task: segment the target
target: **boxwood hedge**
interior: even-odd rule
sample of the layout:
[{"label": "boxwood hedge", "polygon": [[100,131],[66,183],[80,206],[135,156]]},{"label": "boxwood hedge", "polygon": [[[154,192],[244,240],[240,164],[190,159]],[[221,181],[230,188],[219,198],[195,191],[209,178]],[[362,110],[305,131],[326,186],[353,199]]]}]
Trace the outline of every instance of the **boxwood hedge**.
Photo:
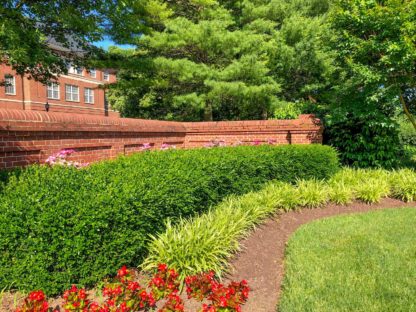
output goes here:
[{"label": "boxwood hedge", "polygon": [[311,178],[324,179],[335,173],[340,168],[336,152],[330,147],[318,145],[304,146],[247,146],[224,148],[148,152],[95,164],[86,169],[79,170],[59,167],[32,166],[9,178],[0,197],[0,289],[11,287],[23,290],[43,289],[50,295],[57,294],[73,283],[92,285],[124,264],[138,266],[146,255],[148,234],[155,234],[164,230],[166,218],[174,220],[206,211],[211,206],[230,194],[240,194],[259,189],[264,182],[275,179],[290,182],[300,178],[306,179]]}]

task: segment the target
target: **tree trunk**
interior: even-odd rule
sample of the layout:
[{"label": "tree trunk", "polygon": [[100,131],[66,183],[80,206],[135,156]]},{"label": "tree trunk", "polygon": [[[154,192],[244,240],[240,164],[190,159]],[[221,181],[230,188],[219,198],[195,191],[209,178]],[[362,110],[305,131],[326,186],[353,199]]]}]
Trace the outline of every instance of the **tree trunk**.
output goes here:
[{"label": "tree trunk", "polygon": [[205,105],[204,114],[204,121],[213,121],[213,119],[212,104],[209,102],[208,101]]},{"label": "tree trunk", "polygon": [[402,105],[404,112],[407,117],[412,124],[416,131],[416,121],[414,117],[410,112],[405,101],[403,94],[400,94],[400,101]]}]

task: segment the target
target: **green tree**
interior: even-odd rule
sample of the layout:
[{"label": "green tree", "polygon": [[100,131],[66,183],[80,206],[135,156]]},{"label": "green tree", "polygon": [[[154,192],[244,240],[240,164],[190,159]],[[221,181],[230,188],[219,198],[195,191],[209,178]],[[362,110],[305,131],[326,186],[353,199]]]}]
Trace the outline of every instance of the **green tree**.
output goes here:
[{"label": "green tree", "polygon": [[334,43],[345,78],[335,91],[337,102],[341,103],[347,100],[346,106],[351,110],[365,111],[369,112],[379,110],[391,117],[395,103],[400,103],[405,113],[416,129],[416,122],[412,113],[411,96],[412,92],[416,87],[416,0],[387,0],[383,1],[369,0],[346,0],[338,1],[331,18],[332,29],[336,32],[336,39]]},{"label": "green tree", "polygon": [[[120,83],[110,91],[110,100],[124,115],[131,116],[187,120],[260,119],[272,117],[274,109],[289,102],[319,101],[320,93],[329,87],[334,70],[334,55],[325,43],[330,35],[326,21],[329,5],[327,0],[299,1],[269,0],[203,1],[162,1],[156,6],[163,9],[156,11],[164,18],[156,17],[157,23],[150,23],[145,36],[133,38],[138,49],[131,53],[119,75]],[[149,12],[154,10],[148,9],[155,3],[151,0],[147,7]],[[135,65],[134,60],[141,65]],[[147,60],[147,66],[142,64]]]},{"label": "green tree", "polygon": [[[126,69],[121,72],[120,84],[113,93],[119,97],[121,88],[126,90],[126,83],[137,87],[132,91],[133,99],[137,99],[142,113],[147,111],[151,113],[148,117],[171,119],[191,120],[236,119],[240,118],[249,119],[266,118],[279,87],[270,74],[268,53],[271,36],[251,29],[242,29],[237,25],[229,11],[225,9],[216,1],[205,1],[181,1],[171,5],[167,0],[165,8],[169,18],[165,19],[162,24],[155,26],[149,34],[141,37],[137,43],[139,49],[135,55],[137,59],[148,60],[149,65],[137,70]],[[134,78],[142,79],[136,85]]]},{"label": "green tree", "polygon": [[[86,60],[90,53],[97,52],[95,48],[91,43],[101,39],[106,29],[116,20],[107,18],[108,12],[117,11],[118,4],[110,0],[77,1],[71,0],[37,1],[19,0],[3,0],[0,6],[0,53],[2,61],[12,66],[19,75],[25,75],[45,83],[53,79],[58,75],[67,71],[68,62],[79,63]],[[53,45],[58,45],[64,48],[59,52],[52,48]]]}]

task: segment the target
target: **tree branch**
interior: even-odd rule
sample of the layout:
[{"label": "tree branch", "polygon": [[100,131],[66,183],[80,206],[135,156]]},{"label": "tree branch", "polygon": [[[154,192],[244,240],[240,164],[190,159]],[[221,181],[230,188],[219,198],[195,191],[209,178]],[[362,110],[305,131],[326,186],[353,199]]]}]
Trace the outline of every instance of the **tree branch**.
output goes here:
[{"label": "tree branch", "polygon": [[400,101],[402,105],[405,115],[407,116],[409,120],[412,124],[416,131],[416,121],[414,117],[410,112],[407,106],[404,98],[402,94],[400,94]]}]

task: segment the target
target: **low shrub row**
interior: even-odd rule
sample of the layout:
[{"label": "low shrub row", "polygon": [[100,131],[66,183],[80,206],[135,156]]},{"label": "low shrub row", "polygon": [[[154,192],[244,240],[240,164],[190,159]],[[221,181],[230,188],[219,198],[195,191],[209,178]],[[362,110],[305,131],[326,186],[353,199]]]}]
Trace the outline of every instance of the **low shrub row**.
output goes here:
[{"label": "low shrub row", "polygon": [[113,272],[122,264],[139,265],[147,254],[148,235],[163,232],[165,228],[165,220],[169,218],[173,224],[182,218],[205,212],[212,206],[231,194],[243,194],[261,188],[264,183],[271,180],[294,182],[298,179],[324,179],[330,177],[339,170],[336,152],[332,148],[318,145],[304,146],[245,146],[230,148],[221,148],[148,152],[101,163],[82,169],[59,167],[33,166],[9,178],[0,197],[0,289],[11,286],[21,290],[44,289],[48,295],[56,294],[73,284],[92,285]]},{"label": "low shrub row", "polygon": [[149,246],[149,254],[142,267],[148,270],[153,269],[158,263],[163,262],[185,274],[195,274],[211,268],[220,274],[226,270],[229,257],[239,249],[238,241],[254,226],[269,215],[279,210],[287,211],[302,207],[313,208],[321,206],[329,202],[340,204],[347,204],[355,200],[359,200],[369,203],[375,203],[388,196],[394,197],[404,201],[416,201],[416,172],[409,169],[393,171],[362,169],[344,169],[326,182],[318,179],[304,180],[299,180],[296,185],[280,182],[270,184],[260,191],[247,194],[243,196],[229,198],[207,213],[191,219],[182,221],[174,227],[169,222],[166,231],[154,237]]}]

